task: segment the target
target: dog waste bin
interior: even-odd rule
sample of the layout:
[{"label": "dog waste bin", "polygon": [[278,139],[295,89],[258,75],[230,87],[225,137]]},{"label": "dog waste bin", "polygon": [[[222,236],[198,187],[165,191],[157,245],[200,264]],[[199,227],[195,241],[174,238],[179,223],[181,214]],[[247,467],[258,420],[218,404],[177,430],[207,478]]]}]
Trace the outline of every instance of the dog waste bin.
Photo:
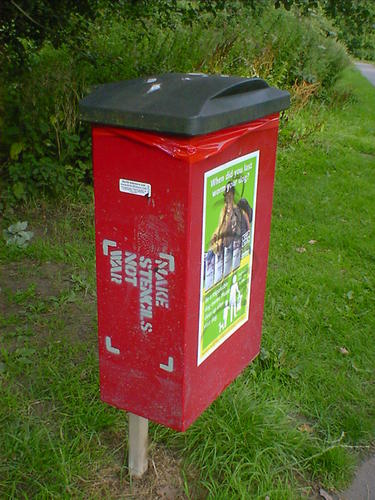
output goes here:
[{"label": "dog waste bin", "polygon": [[81,117],[92,124],[95,207],[98,319],[101,397],[105,402],[178,430],[185,430],[259,352],[266,278],[279,112],[289,106],[289,93],[270,87],[263,80],[215,75],[170,74],[101,85],[80,102]]}]

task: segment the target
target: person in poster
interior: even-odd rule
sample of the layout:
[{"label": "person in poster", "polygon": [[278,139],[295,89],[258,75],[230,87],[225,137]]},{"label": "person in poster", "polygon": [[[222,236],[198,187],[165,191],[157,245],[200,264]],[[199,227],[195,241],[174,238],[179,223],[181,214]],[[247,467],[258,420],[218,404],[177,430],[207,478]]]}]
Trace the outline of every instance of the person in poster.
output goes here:
[{"label": "person in poster", "polygon": [[211,244],[212,250],[216,253],[218,253],[219,249],[223,246],[227,248],[232,244],[234,239],[239,239],[241,231],[241,224],[242,214],[241,209],[234,203],[235,189],[232,183],[228,183],[226,186],[224,196],[224,206],[221,211],[218,225],[211,239]]},{"label": "person in poster", "polygon": [[220,255],[224,251],[225,256],[230,252],[230,265],[226,267],[225,262],[229,260],[224,257],[224,276],[228,275],[231,270],[235,268],[240,264],[241,255],[236,256],[236,248],[240,252],[243,236],[250,232],[252,215],[252,209],[248,201],[242,197],[236,205],[235,200],[235,188],[233,183],[228,183],[225,188],[224,199],[224,206],[221,211],[217,228],[212,235],[210,243],[211,249],[216,255]]}]

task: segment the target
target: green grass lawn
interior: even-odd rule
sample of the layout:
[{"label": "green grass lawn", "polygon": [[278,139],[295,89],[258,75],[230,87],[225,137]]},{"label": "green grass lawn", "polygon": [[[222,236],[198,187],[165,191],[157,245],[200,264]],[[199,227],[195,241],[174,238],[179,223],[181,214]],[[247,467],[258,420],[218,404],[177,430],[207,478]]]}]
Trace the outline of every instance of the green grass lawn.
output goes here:
[{"label": "green grass lawn", "polygon": [[150,469],[145,479],[131,483],[126,471],[127,427],[125,414],[99,402],[96,334],[95,271],[93,206],[63,202],[56,206],[41,201],[3,217],[2,228],[18,220],[27,220],[35,235],[31,245],[23,250],[0,243],[0,498],[162,498],[169,494],[171,498],[255,498],[286,499],[307,497],[319,487],[338,490],[349,482],[357,457],[369,450],[375,435],[375,234],[373,221],[375,208],[375,90],[354,69],[347,70],[335,88],[333,105],[313,104],[290,115],[280,135],[262,348],[261,355],[218,399],[184,435],[152,424],[151,430]]}]

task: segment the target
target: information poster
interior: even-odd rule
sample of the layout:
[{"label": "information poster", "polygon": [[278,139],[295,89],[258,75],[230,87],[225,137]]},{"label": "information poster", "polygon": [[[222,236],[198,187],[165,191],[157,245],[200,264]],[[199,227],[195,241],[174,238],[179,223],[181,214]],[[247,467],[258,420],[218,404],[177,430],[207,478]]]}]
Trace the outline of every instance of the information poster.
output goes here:
[{"label": "information poster", "polygon": [[249,319],[249,309],[256,197],[259,156],[259,150],[217,167],[205,173],[204,184],[202,247],[199,337],[198,358],[198,365],[203,361]]}]

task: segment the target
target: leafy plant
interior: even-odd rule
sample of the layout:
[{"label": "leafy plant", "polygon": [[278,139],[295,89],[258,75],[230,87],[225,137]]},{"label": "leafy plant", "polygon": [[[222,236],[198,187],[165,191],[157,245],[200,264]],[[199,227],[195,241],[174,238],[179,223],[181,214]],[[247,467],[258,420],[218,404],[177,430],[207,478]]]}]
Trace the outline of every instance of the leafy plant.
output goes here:
[{"label": "leafy plant", "polygon": [[3,234],[7,245],[15,245],[21,248],[25,248],[29,243],[33,236],[33,231],[27,231],[28,221],[20,222],[20,221],[16,223],[3,230]]}]

